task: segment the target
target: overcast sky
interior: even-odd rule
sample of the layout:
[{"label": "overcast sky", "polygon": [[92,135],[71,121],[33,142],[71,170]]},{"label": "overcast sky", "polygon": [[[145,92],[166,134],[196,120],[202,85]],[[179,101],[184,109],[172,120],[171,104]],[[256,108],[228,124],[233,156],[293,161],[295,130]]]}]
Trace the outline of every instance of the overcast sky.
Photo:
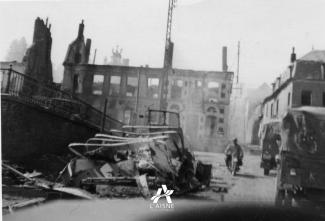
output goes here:
[{"label": "overcast sky", "polygon": [[[241,41],[240,72],[240,80],[253,86],[258,86],[264,82],[271,83],[285,68],[288,64],[292,46],[296,47],[297,56],[301,57],[313,48],[325,50],[325,0],[178,0],[174,13],[172,39],[175,43],[174,56],[174,67],[199,70],[221,70],[221,54],[222,46],[228,46],[228,64],[230,70],[236,71],[237,59],[237,42]],[[52,25],[52,60],[54,64],[61,65],[66,53],[68,44],[76,38],[78,25],[83,18],[85,21],[85,38],[92,38],[92,52],[97,47],[97,56],[96,63],[102,64],[105,56],[110,58],[112,48],[118,45],[123,49],[123,57],[130,58],[130,65],[135,66],[147,64],[152,67],[162,67],[165,40],[168,0],[125,0],[85,1],[53,1],[49,0],[41,1],[12,1],[8,2],[0,0],[0,60],[4,59],[11,41],[16,38],[26,37],[27,43],[31,44],[34,22],[37,16],[44,18],[49,17],[49,21]],[[55,76],[55,81],[60,81],[63,76]]]}]

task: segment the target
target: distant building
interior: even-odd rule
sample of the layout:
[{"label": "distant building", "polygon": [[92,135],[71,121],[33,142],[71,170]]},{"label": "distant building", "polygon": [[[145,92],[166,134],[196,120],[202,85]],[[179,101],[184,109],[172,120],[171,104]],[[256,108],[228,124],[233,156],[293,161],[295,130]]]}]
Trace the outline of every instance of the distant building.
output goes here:
[{"label": "distant building", "polygon": [[230,101],[229,132],[229,136],[231,139],[236,137],[240,143],[245,144],[258,144],[258,134],[259,122],[261,118],[261,105],[265,97],[271,94],[271,88],[265,83],[257,88],[249,88],[246,84],[240,83],[234,85],[232,95]]},{"label": "distant building", "polygon": [[[65,68],[64,72],[63,89],[70,91],[88,102],[97,108],[103,110],[106,98],[108,102],[107,112],[113,117],[128,124],[143,123],[147,112],[148,108],[154,109],[160,107],[160,101],[162,82],[162,77],[166,72],[165,68],[138,67],[115,65],[98,65],[88,64],[89,56],[88,50],[71,50],[72,45],[84,45],[83,34],[83,23],[79,28],[79,37],[69,47],[64,63]],[[179,112],[181,116],[181,121],[186,138],[189,142],[197,150],[216,151],[222,151],[228,139],[227,131],[230,95],[232,90],[233,73],[227,70],[227,63],[226,48],[223,48],[223,71],[200,71],[177,69],[172,69],[168,76],[168,84],[167,109]],[[85,59],[78,60],[74,59],[76,57],[85,57]],[[76,53],[82,53],[77,56]]]},{"label": "distant building", "polygon": [[245,111],[245,132],[246,130],[245,137],[245,143],[249,144],[258,145],[259,143],[259,139],[258,135],[259,127],[262,117],[262,104],[265,97],[271,94],[272,91],[270,87],[265,83],[259,87],[255,89],[250,90],[247,94],[246,100]]},{"label": "distant building", "polygon": [[116,46],[115,51],[113,48],[112,51],[111,61],[109,62],[107,61],[107,57],[105,57],[104,61],[104,65],[108,65],[107,64],[111,65],[128,66],[129,66],[129,59],[127,58],[122,58],[122,54],[123,48],[119,49],[119,46]]},{"label": "distant building", "polygon": [[280,75],[272,85],[272,94],[264,99],[263,104],[263,117],[261,125],[262,125],[273,119],[280,119],[286,111],[290,108],[304,106],[313,106],[320,107],[325,106],[325,50],[314,50],[296,60],[296,55],[293,48],[291,56],[291,62],[287,69]]}]

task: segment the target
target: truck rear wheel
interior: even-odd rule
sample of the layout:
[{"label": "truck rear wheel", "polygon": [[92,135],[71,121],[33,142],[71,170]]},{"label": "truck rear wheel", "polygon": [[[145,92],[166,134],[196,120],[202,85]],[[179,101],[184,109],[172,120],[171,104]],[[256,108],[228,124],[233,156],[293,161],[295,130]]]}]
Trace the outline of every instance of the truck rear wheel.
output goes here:
[{"label": "truck rear wheel", "polygon": [[275,206],[283,206],[284,201],[285,197],[285,191],[278,188],[277,187],[277,191],[275,199]]},{"label": "truck rear wheel", "polygon": [[284,204],[286,207],[292,207],[293,199],[293,192],[291,190],[287,190],[285,195]]}]

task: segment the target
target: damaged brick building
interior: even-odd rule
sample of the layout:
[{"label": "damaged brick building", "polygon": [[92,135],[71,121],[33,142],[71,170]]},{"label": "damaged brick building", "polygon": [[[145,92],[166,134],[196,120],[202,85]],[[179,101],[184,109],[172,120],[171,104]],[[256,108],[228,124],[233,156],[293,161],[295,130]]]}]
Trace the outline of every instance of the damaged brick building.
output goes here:
[{"label": "damaged brick building", "polygon": [[[64,61],[64,77],[62,86],[64,90],[70,91],[91,104],[100,110],[104,109],[105,101],[107,98],[107,113],[113,117],[127,124],[140,124],[144,122],[148,108],[153,109],[160,109],[160,98],[162,84],[166,72],[166,68],[139,67],[112,65],[96,65],[88,63],[91,42],[89,38],[85,41],[83,33],[84,26],[83,21],[79,26],[78,38],[70,44]],[[194,150],[214,151],[217,152],[223,150],[228,140],[227,130],[230,96],[232,90],[233,72],[228,71],[227,62],[227,48],[223,47],[222,55],[223,71],[198,71],[173,68],[169,71],[167,87],[167,109],[173,111],[179,112],[181,116],[181,124],[185,133],[185,137]]]}]

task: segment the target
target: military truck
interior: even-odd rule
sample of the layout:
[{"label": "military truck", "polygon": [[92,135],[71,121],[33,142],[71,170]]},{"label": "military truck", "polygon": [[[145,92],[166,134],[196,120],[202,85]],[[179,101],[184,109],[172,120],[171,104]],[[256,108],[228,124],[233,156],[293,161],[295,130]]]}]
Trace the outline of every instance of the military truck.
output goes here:
[{"label": "military truck", "polygon": [[282,142],[280,150],[280,163],[277,176],[277,190],[275,204],[279,206],[291,206],[294,202],[301,206],[305,203],[310,204],[310,203],[319,205],[325,203],[325,108],[319,107],[301,107],[289,110],[282,120],[281,127],[281,136]]}]

